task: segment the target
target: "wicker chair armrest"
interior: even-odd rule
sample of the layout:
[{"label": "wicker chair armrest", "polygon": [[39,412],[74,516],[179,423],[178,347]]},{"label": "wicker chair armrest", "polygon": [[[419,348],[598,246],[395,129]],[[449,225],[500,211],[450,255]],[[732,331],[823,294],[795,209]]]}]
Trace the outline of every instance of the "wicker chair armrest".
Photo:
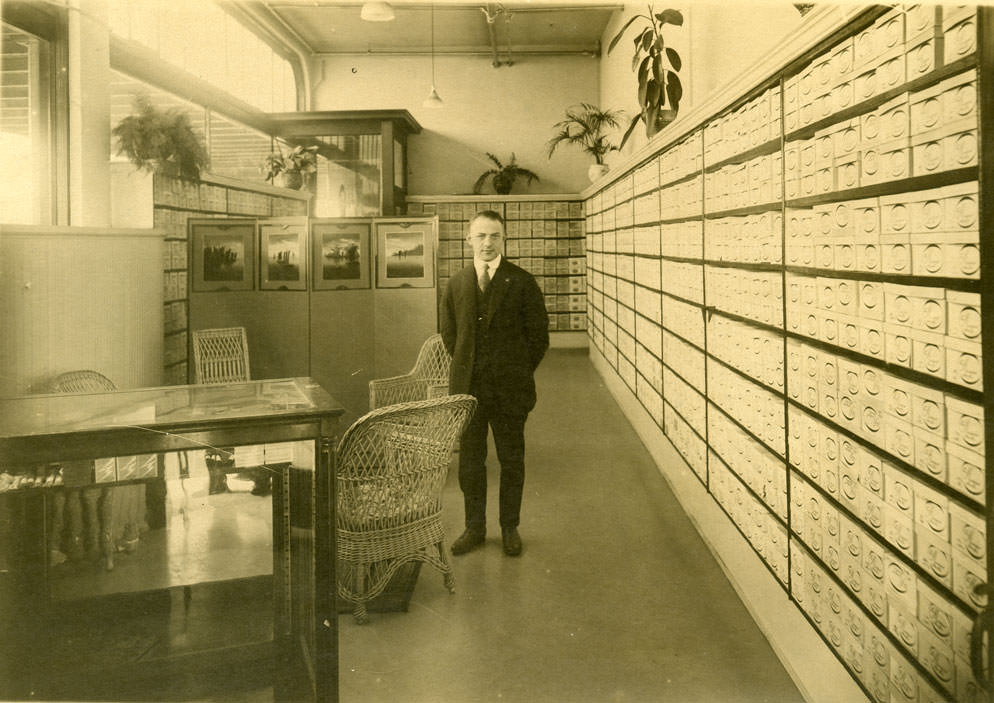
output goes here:
[{"label": "wicker chair armrest", "polygon": [[426,399],[426,381],[411,374],[371,380],[369,384],[369,402],[370,410],[389,405]]}]

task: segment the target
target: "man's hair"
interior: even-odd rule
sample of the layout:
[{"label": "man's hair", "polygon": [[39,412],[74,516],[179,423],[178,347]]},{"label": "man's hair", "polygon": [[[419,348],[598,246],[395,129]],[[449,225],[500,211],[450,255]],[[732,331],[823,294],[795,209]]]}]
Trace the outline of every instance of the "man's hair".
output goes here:
[{"label": "man's hair", "polygon": [[501,214],[493,210],[484,210],[476,213],[469,221],[467,227],[472,225],[477,219],[486,219],[500,223],[501,227],[505,228],[505,221]]}]

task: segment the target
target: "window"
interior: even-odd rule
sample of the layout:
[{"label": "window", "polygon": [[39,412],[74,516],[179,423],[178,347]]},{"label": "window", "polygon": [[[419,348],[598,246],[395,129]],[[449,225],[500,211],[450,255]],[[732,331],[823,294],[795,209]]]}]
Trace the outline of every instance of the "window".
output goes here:
[{"label": "window", "polygon": [[[178,109],[186,113],[199,140],[208,147],[209,173],[249,181],[263,182],[261,167],[265,157],[270,153],[273,141],[270,136],[225,117],[200,105],[182,99],[166,91],[117,71],[112,71],[110,124],[112,128],[133,111],[134,97],[140,94],[148,97],[154,105],[162,109]],[[117,144],[115,139],[111,145],[111,158],[117,160],[125,159],[117,154]]]},{"label": "window", "polygon": [[161,59],[263,111],[280,112],[296,110],[296,86],[292,64],[213,2],[148,3],[131,0],[110,0],[110,22],[112,34],[133,41],[157,53]]},{"label": "window", "polygon": [[10,2],[4,9],[0,42],[0,222],[12,224],[57,224],[66,208],[65,169],[58,166],[66,150],[59,145],[65,140],[64,86],[56,66],[62,66],[63,46],[59,40],[65,25],[59,15],[32,7],[28,4]]}]

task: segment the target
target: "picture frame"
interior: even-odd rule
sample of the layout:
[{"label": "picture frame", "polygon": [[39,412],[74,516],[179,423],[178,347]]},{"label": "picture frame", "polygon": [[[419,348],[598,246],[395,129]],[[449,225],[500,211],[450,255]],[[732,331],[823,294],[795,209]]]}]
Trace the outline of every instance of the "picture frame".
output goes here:
[{"label": "picture frame", "polygon": [[235,291],[253,290],[255,279],[255,260],[256,219],[206,218],[188,220],[188,237],[191,249],[191,287],[194,292]]},{"label": "picture frame", "polygon": [[311,220],[311,247],[312,285],[314,290],[370,289],[371,264],[370,219],[361,219],[328,218]]},{"label": "picture frame", "polygon": [[307,228],[306,220],[298,218],[283,220],[270,219],[258,222],[259,238],[259,273],[261,290],[307,290],[308,263]]},{"label": "picture frame", "polygon": [[437,223],[436,218],[397,218],[374,221],[377,252],[376,256],[377,288],[430,288],[434,286],[435,269],[434,264]]}]

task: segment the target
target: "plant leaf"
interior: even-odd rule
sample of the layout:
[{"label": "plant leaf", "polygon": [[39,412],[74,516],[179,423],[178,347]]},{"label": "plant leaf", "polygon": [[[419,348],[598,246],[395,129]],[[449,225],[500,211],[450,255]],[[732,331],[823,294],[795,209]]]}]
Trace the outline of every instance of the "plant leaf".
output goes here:
[{"label": "plant leaf", "polygon": [[480,194],[481,190],[487,179],[497,173],[495,170],[491,169],[481,174],[473,186],[473,190],[474,194]]},{"label": "plant leaf", "polygon": [[637,35],[634,39],[634,46],[637,51],[647,35],[652,36],[652,28],[645,28],[643,32]]},{"label": "plant leaf", "polygon": [[642,113],[640,113],[633,117],[621,140],[619,148],[623,147],[633,132],[635,127],[642,118]]},{"label": "plant leaf", "polygon": [[649,139],[658,132],[658,130],[656,123],[658,117],[659,111],[658,105],[653,105],[648,108],[645,121],[646,127],[646,134]]},{"label": "plant leaf", "polygon": [[630,25],[640,18],[645,18],[641,15],[635,15],[628,20],[622,27],[609,44],[608,49],[609,55]]},{"label": "plant leaf", "polygon": [[651,62],[651,57],[645,57],[642,62],[638,70],[638,100],[640,106],[645,106],[646,90]]},{"label": "plant leaf", "polygon": [[652,69],[654,78],[657,82],[662,83],[664,79],[663,74],[661,55],[658,54],[653,57]]},{"label": "plant leaf", "polygon": [[683,15],[679,10],[668,9],[655,15],[656,19],[663,24],[671,24],[677,26],[682,26],[684,21]]},{"label": "plant leaf", "polygon": [[654,38],[651,30],[646,30],[642,35],[642,40],[641,45],[643,51],[647,51],[653,43]]},{"label": "plant leaf", "polygon": [[672,66],[674,71],[679,71],[682,66],[682,61],[679,55],[674,48],[666,48],[666,54],[669,61]]},{"label": "plant leaf", "polygon": [[679,103],[683,94],[683,89],[679,77],[674,73],[670,71],[666,85],[666,93],[671,107],[676,111],[679,107]]},{"label": "plant leaf", "polygon": [[660,102],[661,92],[660,83],[653,79],[650,79],[647,84],[645,103],[650,109],[654,108],[658,108]]}]

